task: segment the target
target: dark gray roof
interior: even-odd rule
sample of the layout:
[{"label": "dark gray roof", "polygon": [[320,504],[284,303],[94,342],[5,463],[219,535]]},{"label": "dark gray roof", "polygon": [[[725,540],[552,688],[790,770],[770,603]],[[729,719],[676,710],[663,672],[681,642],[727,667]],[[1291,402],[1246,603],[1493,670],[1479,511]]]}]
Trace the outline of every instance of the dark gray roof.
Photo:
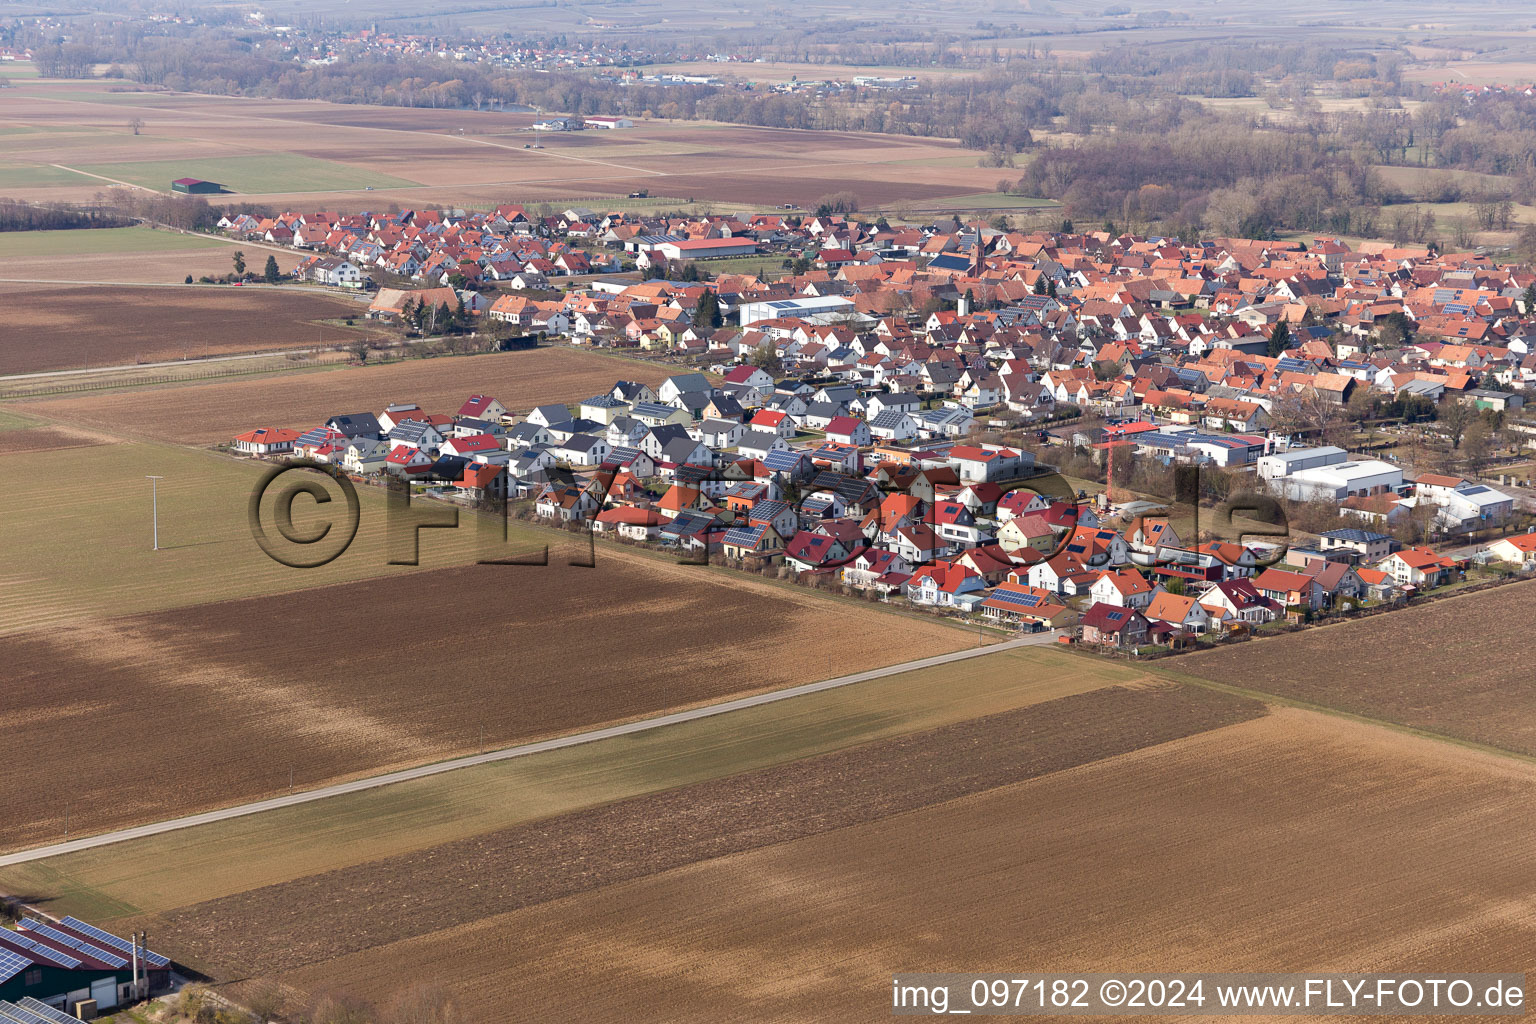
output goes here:
[{"label": "dark gray roof", "polygon": [[676,438],[666,443],[662,449],[663,458],[671,462],[680,462],[691,456],[700,445],[692,439],[686,436],[681,438]]},{"label": "dark gray roof", "polygon": [[350,437],[379,437],[382,433],[382,428],[376,416],[370,413],[336,415],[326,421],[326,425],[343,433]]},{"label": "dark gray roof", "polygon": [[712,385],[704,374],[695,372],[675,375],[669,377],[667,382],[673,384],[674,387],[683,391],[711,391]]},{"label": "dark gray roof", "polygon": [[737,448],[745,447],[760,450],[772,449],[774,442],[780,440],[777,434],[771,431],[747,429],[738,441]]},{"label": "dark gray roof", "polygon": [[664,424],[650,428],[649,436],[655,439],[657,443],[663,446],[678,438],[688,438],[687,429],[681,424]]}]

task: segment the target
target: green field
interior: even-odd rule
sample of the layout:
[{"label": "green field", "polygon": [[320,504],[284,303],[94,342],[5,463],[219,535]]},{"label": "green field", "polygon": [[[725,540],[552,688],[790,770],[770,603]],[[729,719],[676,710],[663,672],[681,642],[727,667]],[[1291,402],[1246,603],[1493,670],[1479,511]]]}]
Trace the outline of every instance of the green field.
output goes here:
[{"label": "green field", "polygon": [[57,257],[88,254],[175,251],[219,247],[229,244],[221,240],[136,226],[135,227],[17,232],[0,232],[0,257]]},{"label": "green field", "polygon": [[103,921],[136,913],[162,911],[280,881],[428,847],[522,823],[1005,711],[1129,681],[1141,674],[1139,667],[1088,658],[1041,646],[888,677],[644,733],[557,750],[14,867],[0,871],[0,890],[61,896],[49,907]]},{"label": "green field", "polygon": [[0,163],[0,189],[9,188],[25,188],[92,184],[94,180],[82,174],[56,167],[39,164]]},{"label": "green field", "polygon": [[416,182],[336,162],[289,154],[271,154],[178,161],[155,161],[82,165],[77,169],[96,175],[162,191],[169,191],[171,181],[184,176],[219,182],[229,190],[242,193],[280,193],[416,186]]},{"label": "green field", "polygon": [[[35,452],[15,452],[0,456],[0,466],[13,480],[28,481],[11,492],[0,512],[0,530],[7,539],[7,563],[0,576],[0,635],[104,615],[151,611],[414,571],[387,564],[383,491],[378,488],[360,487],[361,524],[352,547],[330,564],[314,569],[294,569],[267,558],[253,539],[247,517],[247,503],[265,467],[195,449],[152,443],[124,443]],[[481,556],[477,531],[466,517],[462,529],[438,531],[420,546],[422,567],[460,566]],[[305,531],[325,521],[322,510],[307,498],[295,503],[297,527]],[[147,474],[161,475],[158,495],[160,552],[151,550],[151,494]],[[548,536],[513,529],[526,551],[547,543]],[[56,485],[57,481],[76,481],[80,489]]]}]

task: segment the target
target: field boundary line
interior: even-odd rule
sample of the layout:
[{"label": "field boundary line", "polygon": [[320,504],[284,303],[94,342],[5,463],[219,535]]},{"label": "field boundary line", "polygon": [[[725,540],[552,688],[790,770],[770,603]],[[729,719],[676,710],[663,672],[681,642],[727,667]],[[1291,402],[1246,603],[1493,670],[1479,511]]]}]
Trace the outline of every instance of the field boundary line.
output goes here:
[{"label": "field boundary line", "polygon": [[1237,686],[1148,665],[1146,671],[1161,675],[1175,682],[1198,687],[1232,696],[1244,697],[1270,704],[1303,710],[1377,727],[1418,738],[1447,744],[1498,757],[1536,766],[1536,756],[1472,740],[1465,739],[1325,705],[1253,689]]},{"label": "field boundary line", "polygon": [[979,648],[963,650],[721,702],[539,741],[419,766],[306,791],[0,855],[0,867],[8,867],[128,841],[308,803],[469,768],[658,729],[839,688],[866,681],[1055,641],[1055,633],[1047,632]]}]

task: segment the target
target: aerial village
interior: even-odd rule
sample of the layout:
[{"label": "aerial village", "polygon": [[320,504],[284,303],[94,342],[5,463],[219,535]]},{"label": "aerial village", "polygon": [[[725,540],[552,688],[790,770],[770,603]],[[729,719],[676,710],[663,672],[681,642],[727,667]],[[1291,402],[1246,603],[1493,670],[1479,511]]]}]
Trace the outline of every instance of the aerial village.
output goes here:
[{"label": "aerial village", "polygon": [[[484,213],[226,215],[219,227],[238,238],[312,250],[294,276],[317,284],[373,290],[369,316],[419,328],[425,310],[484,333],[493,327],[543,344],[613,349],[675,369],[658,388],[618,379],[608,391],[512,410],[468,381],[461,408],[428,409],[384,395],[374,410],[318,410],[311,424],[254,423],[229,446],[243,457],[313,459],[365,482],[395,481],[449,501],[508,501],[532,520],[685,553],[858,596],[1119,648],[1158,648],[1394,604],[1488,577],[1536,571],[1530,468],[1536,425],[1523,418],[1536,376],[1536,272],[1471,253],[1342,241],[1175,240],[1070,230],[1022,233],[989,223],[892,224],[825,212],[663,217],[579,209],[541,215],[505,205]],[[1210,534],[1146,479],[1182,466],[1223,482],[1213,496],[1270,496],[1288,526],[1283,539]]]}]

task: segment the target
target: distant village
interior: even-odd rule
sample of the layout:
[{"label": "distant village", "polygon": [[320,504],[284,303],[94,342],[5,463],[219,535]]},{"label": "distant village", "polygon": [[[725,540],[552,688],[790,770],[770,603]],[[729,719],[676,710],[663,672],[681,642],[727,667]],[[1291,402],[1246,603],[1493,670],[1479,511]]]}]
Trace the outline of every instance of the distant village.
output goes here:
[{"label": "distant village", "polygon": [[[1536,572],[1528,451],[1536,430],[1522,418],[1536,375],[1535,273],[1478,255],[1389,246],[1217,239],[1191,244],[1094,232],[1015,233],[985,224],[890,225],[823,213],[661,218],[575,209],[540,217],[509,205],[478,213],[228,215],[220,226],[232,235],[313,250],[297,276],[349,288],[382,271],[399,286],[377,289],[369,314],[388,321],[447,306],[475,322],[498,321],[545,343],[617,349],[684,365],[656,389],[628,380],[580,400],[511,410],[488,394],[471,395],[456,411],[397,404],[366,412],[337,412],[315,425],[255,423],[232,444],[244,456],[312,459],[364,480],[396,479],[451,501],[509,500],[536,519],[869,596],[1024,629],[1063,629],[1089,643],[1143,648],[1397,602],[1490,570]],[[1187,535],[1171,502],[1115,485],[1114,459],[1155,467],[1197,466],[1314,516],[1285,546]],[[1395,438],[1426,435],[1451,457],[1493,432],[1511,454],[1481,457],[1478,474],[1409,463]],[[1032,484],[1069,457],[1108,467],[1109,487],[1079,479],[1076,493],[1037,493]],[[1351,451],[1363,430],[1381,439],[1370,452]],[[741,257],[762,257],[763,271],[740,273]]]}]

